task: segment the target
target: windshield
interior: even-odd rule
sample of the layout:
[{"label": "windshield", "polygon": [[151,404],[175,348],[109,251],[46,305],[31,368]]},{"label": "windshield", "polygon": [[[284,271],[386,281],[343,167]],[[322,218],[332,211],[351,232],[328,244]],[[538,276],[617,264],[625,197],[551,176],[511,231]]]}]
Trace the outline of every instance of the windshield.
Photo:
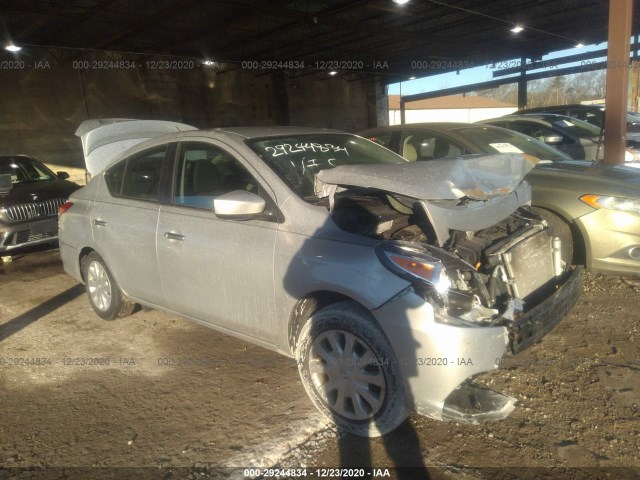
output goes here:
[{"label": "windshield", "polygon": [[581,138],[587,138],[598,137],[601,129],[587,122],[577,119],[568,117],[557,121],[553,121],[552,124],[573,134]]},{"label": "windshield", "polygon": [[381,163],[402,163],[407,161],[383,147],[355,135],[331,133],[325,134],[292,135],[259,139],[253,139],[246,142],[251,149],[258,154],[292,190],[302,197],[314,196],[314,186],[315,176],[319,171],[345,165]]},{"label": "windshield", "polygon": [[557,150],[533,138],[523,134],[509,130],[495,127],[466,127],[453,130],[458,134],[465,138],[487,153],[522,153],[531,155],[541,160],[547,160],[555,162],[569,160],[571,158]]},{"label": "windshield", "polygon": [[18,157],[0,157],[0,175],[11,175],[11,180],[13,184],[29,182],[52,180],[56,178],[52,171],[39,162],[29,157]]}]

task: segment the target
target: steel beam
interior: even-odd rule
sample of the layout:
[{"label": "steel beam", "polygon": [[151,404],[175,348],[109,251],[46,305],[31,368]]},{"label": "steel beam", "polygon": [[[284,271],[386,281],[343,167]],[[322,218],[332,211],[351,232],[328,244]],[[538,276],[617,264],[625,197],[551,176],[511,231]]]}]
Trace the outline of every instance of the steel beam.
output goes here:
[{"label": "steel beam", "polygon": [[629,82],[629,58],[633,0],[609,0],[608,47],[608,55],[606,81],[605,147],[604,152],[604,162],[614,164],[621,164],[625,162],[627,118],[627,106]]}]

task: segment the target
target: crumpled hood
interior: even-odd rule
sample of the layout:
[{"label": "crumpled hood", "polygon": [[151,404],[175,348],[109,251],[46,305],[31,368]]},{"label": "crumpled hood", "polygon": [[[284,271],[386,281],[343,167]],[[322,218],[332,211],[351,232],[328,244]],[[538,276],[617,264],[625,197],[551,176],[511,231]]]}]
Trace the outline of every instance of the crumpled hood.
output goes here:
[{"label": "crumpled hood", "polygon": [[75,133],[82,141],[86,167],[92,176],[100,172],[115,158],[121,153],[146,140],[170,133],[188,130],[195,130],[196,128],[185,124],[167,121],[122,119],[93,119],[84,121],[79,127]]},{"label": "crumpled hood", "polygon": [[536,158],[521,154],[497,154],[493,155],[470,155],[462,157],[395,164],[372,164],[346,165],[320,171],[316,177],[315,193],[321,197],[328,196],[335,185],[373,188],[422,200],[454,200],[466,197],[476,200],[483,200],[506,195],[514,191],[524,177],[538,162]]}]

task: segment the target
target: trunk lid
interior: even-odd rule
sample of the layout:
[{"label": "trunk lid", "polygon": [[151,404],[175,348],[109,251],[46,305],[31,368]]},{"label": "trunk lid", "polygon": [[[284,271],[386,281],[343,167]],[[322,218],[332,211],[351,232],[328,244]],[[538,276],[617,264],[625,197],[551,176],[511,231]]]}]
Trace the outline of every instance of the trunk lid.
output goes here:
[{"label": "trunk lid", "polygon": [[81,138],[86,167],[89,173],[93,176],[100,172],[116,157],[121,153],[138,144],[151,138],[180,131],[196,130],[195,127],[180,123],[167,121],[122,119],[96,119],[84,121],[78,128],[75,134]]}]

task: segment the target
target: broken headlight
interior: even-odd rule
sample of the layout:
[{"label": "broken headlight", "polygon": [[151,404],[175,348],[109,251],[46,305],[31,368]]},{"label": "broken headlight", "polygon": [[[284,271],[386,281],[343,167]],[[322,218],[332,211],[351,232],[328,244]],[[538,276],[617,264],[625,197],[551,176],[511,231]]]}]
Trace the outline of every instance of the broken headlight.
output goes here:
[{"label": "broken headlight", "polygon": [[425,252],[418,249],[391,243],[383,243],[377,245],[375,249],[377,254],[383,265],[397,275],[407,280],[412,283],[417,283],[425,284],[432,288],[440,295],[445,295],[451,286],[451,282],[441,261]]}]

